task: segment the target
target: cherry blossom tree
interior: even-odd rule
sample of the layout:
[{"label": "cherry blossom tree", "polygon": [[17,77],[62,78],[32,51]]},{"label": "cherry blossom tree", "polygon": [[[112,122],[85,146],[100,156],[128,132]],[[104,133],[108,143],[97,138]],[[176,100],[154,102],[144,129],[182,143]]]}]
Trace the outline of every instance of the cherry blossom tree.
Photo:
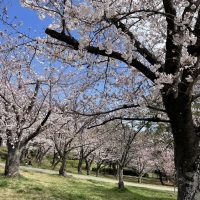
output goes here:
[{"label": "cherry blossom tree", "polygon": [[160,158],[158,160],[157,165],[158,169],[162,172],[161,173],[165,174],[165,175],[168,181],[169,180],[173,180],[175,182],[174,180],[175,176],[174,158],[173,150],[168,148],[161,152]]},{"label": "cherry blossom tree", "polygon": [[155,165],[155,170],[159,177],[161,184],[164,185],[165,183],[163,179],[164,178],[171,181],[175,184],[175,175],[176,173],[174,163],[173,138],[170,127],[166,126],[166,124],[159,124],[148,129],[148,135],[151,135],[151,138],[148,138],[154,143],[153,148],[154,148],[153,157]]},{"label": "cherry blossom tree", "polygon": [[137,134],[141,131],[144,126],[144,124],[125,124],[121,122],[123,121],[117,121],[106,125],[105,127],[108,131],[108,135],[109,141],[112,145],[110,144],[110,148],[108,148],[106,153],[108,154],[108,162],[113,162],[114,160],[116,164],[117,162],[118,174],[118,188],[120,189],[124,189],[123,171],[126,166],[128,166],[128,165],[134,156],[135,152],[134,148],[134,144]]},{"label": "cherry blossom tree", "polygon": [[[21,0],[22,5],[28,7],[37,11],[41,20],[47,16],[52,18],[53,22],[46,30],[46,34],[50,36],[49,40],[55,44],[60,44],[59,53],[60,57],[67,54],[67,60],[74,61],[77,65],[81,63],[89,63],[89,66],[96,66],[108,63],[108,65],[123,66],[127,67],[127,77],[133,76],[128,71],[134,69],[134,73],[136,77],[143,77],[152,87],[148,92],[153,98],[146,102],[146,98],[142,98],[140,104],[133,102],[130,104],[125,104],[113,109],[108,109],[100,114],[113,113],[103,124],[109,121],[117,119],[130,120],[140,120],[158,122],[169,122],[171,126],[174,139],[175,162],[178,180],[178,200],[192,199],[196,200],[200,198],[199,183],[200,183],[199,168],[199,162],[200,158],[199,151],[199,127],[192,113],[191,104],[199,98],[199,93],[196,93],[195,87],[198,87],[200,51],[200,41],[199,37],[200,21],[200,17],[199,0],[164,0],[148,1],[144,0],[100,1],[95,1],[85,0],[80,2],[68,0],[59,0],[55,1],[45,0]],[[141,106],[147,105],[147,109],[156,108],[162,115],[145,116],[143,115],[134,115],[134,112],[118,115],[115,111],[133,108],[141,109]],[[51,52],[54,51],[49,48],[47,51]],[[159,108],[158,105],[164,105]],[[66,49],[65,53],[62,52]]]},{"label": "cherry blossom tree", "polygon": [[146,173],[151,172],[155,169],[155,164],[154,149],[153,142],[149,140],[149,139],[143,132],[143,135],[139,136],[135,142],[134,140],[134,153],[129,165],[130,166],[135,169],[138,175],[138,183],[140,183],[142,182],[142,178]]},{"label": "cherry blossom tree", "polygon": [[90,175],[90,170],[92,163],[94,159],[94,152],[103,145],[104,141],[104,136],[100,130],[96,129],[86,130],[83,134],[80,134],[78,138],[79,149],[77,149],[78,153],[77,151],[79,161],[78,166],[78,174],[82,174],[82,169],[83,163],[85,160],[86,164],[87,175]]},{"label": "cherry blossom tree", "polygon": [[[51,113],[51,107],[48,100],[47,101],[49,90],[43,91],[43,94],[40,93],[41,89],[41,84],[40,80],[30,80],[31,82],[25,80],[21,77],[17,77],[9,72],[7,74],[4,70],[1,79],[2,86],[1,88],[0,95],[1,109],[3,113],[1,117],[1,126],[4,131],[7,142],[8,154],[6,162],[5,173],[6,176],[14,176],[18,174],[19,168],[19,160],[21,152],[24,146],[28,144],[28,142],[38,135],[41,131],[45,129],[45,126]],[[13,78],[17,78],[19,79],[12,82]],[[36,99],[39,100],[36,103]]]},{"label": "cherry blossom tree", "polygon": [[28,165],[32,165],[33,163],[34,162],[38,164],[39,166],[42,164],[43,160],[46,155],[51,153],[52,151],[53,144],[51,140],[47,137],[47,135],[42,132],[42,133],[32,140],[28,142],[28,144],[23,148],[21,152],[20,163],[22,163]]},{"label": "cherry blossom tree", "polygon": [[81,119],[80,117],[72,116],[66,116],[63,114],[61,114],[65,116],[62,116],[58,117],[58,121],[56,122],[57,126],[56,127],[52,126],[51,129],[52,135],[51,137],[59,156],[61,163],[61,165],[59,171],[59,175],[66,176],[66,164],[69,153],[83,145],[79,145],[77,141],[76,141],[79,135],[83,133],[86,126],[89,122],[86,120]]},{"label": "cherry blossom tree", "polygon": [[48,68],[43,76],[36,74],[32,66],[33,61],[36,57],[35,48],[36,43],[31,43],[29,40],[28,45],[23,44],[28,39],[24,36],[20,36],[11,38],[6,32],[1,35],[2,39],[0,62],[0,79],[1,83],[0,94],[1,119],[0,120],[2,132],[1,133],[2,137],[6,140],[8,152],[5,168],[5,175],[9,177],[17,176],[19,173],[20,158],[23,148],[32,140],[48,127],[48,123],[52,112],[53,98],[54,89],[57,87],[57,82],[60,76],[54,76],[54,68]]},{"label": "cherry blossom tree", "polygon": [[98,177],[100,172],[100,170],[103,164],[107,164],[112,163],[115,158],[114,159],[112,153],[109,152],[112,152],[113,145],[113,141],[110,138],[110,133],[108,132],[105,134],[109,134],[109,135],[106,139],[105,137],[104,143],[101,147],[96,150],[95,149],[94,156],[94,161],[96,164],[96,177]]}]

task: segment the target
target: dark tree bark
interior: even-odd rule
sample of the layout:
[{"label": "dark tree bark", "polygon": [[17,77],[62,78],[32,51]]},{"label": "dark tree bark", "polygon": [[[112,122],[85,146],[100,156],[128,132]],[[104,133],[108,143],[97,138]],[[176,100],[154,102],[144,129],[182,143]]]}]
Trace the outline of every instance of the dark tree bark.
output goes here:
[{"label": "dark tree bark", "polygon": [[87,175],[90,175],[90,172],[91,168],[90,170],[91,164],[90,166],[90,161],[88,161],[87,159],[85,160],[86,166]]},{"label": "dark tree bark", "polygon": [[57,166],[60,161],[59,157],[57,156],[59,155],[58,152],[57,152],[54,150],[53,158],[51,162],[51,168],[54,170],[56,166]]},{"label": "dark tree bark", "polygon": [[116,163],[112,163],[113,175],[116,176],[117,176],[118,172],[117,168],[117,164]]},{"label": "dark tree bark", "polygon": [[119,164],[118,173],[118,188],[120,189],[124,189],[124,185],[123,174],[123,169]]},{"label": "dark tree bark", "polygon": [[78,168],[78,174],[82,174],[82,170],[83,160],[82,158],[79,159]]},{"label": "dark tree bark", "polygon": [[21,154],[21,148],[20,150],[19,145],[15,146],[11,145],[13,144],[7,143],[8,152],[5,166],[5,173],[4,171],[5,176],[10,177],[15,177],[19,175],[20,158]]},{"label": "dark tree bark", "polygon": [[48,147],[46,150],[41,147],[41,148],[38,149],[38,154],[36,156],[36,160],[39,166],[41,166],[41,165],[46,154],[47,154],[51,147]]},{"label": "dark tree bark", "polygon": [[198,131],[193,122],[192,116],[191,103],[191,96],[187,92],[188,88],[182,85],[181,92],[175,99],[173,93],[167,93],[166,88],[163,92],[163,99],[171,124],[172,132],[174,136],[175,158],[175,164],[177,173],[178,195],[178,200],[200,200],[200,150],[199,146],[200,138],[198,134]]},{"label": "dark tree bark", "polygon": [[67,153],[65,150],[63,153],[61,164],[59,171],[59,175],[64,176],[66,176],[66,171],[67,163],[66,165],[67,159]]},{"label": "dark tree bark", "polygon": [[100,170],[102,163],[97,163],[96,170],[96,177],[98,177],[100,172]]},{"label": "dark tree bark", "polygon": [[20,161],[21,162],[25,162],[27,160],[29,152],[28,148],[24,147],[21,152]]},{"label": "dark tree bark", "polygon": [[84,152],[83,148],[81,148],[79,157],[78,170],[78,174],[82,174],[82,169],[83,161],[84,157],[83,159],[83,152],[84,154],[83,150]]},{"label": "dark tree bark", "polygon": [[86,167],[87,175],[90,175],[92,163],[93,163],[94,157],[92,159],[88,159],[88,158],[85,159]]},{"label": "dark tree bark", "polygon": [[51,163],[52,168],[56,162],[58,158],[58,152],[56,152],[55,148],[54,150],[53,157]]},{"label": "dark tree bark", "polygon": [[60,161],[60,159],[58,159],[54,164],[53,163],[51,167],[52,169],[53,171],[59,163]]},{"label": "dark tree bark", "polygon": [[0,148],[3,144],[3,139],[4,138],[0,137]]},{"label": "dark tree bark", "polygon": [[161,185],[164,185],[163,178],[163,173],[159,170],[157,170],[157,171]]},{"label": "dark tree bark", "polygon": [[144,176],[140,175],[138,177],[138,183],[142,183],[142,177]]}]

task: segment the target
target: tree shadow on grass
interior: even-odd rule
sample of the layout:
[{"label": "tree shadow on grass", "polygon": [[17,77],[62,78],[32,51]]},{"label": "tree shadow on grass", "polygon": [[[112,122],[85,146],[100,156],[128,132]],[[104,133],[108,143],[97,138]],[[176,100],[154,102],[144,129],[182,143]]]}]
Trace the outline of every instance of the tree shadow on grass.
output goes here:
[{"label": "tree shadow on grass", "polygon": [[6,177],[2,172],[0,175],[0,188],[4,188],[5,186],[5,188],[10,186],[11,184],[11,182],[15,184],[20,184],[20,182],[24,182],[29,181],[29,179],[19,174],[18,176],[14,177]]},{"label": "tree shadow on grass", "polygon": [[[117,188],[112,188],[110,191],[115,193],[119,195],[122,194],[125,198],[122,199],[133,200],[173,200],[175,199],[173,194],[171,193],[168,194],[166,193],[154,190],[147,189],[143,188],[136,188],[132,187],[131,189],[127,188],[129,189],[126,188],[122,190],[121,190]],[[168,196],[170,197],[165,197]]]},{"label": "tree shadow on grass", "polygon": [[[94,180],[81,181],[77,179],[71,178],[66,179],[61,177],[54,182],[48,181],[47,185],[45,181],[43,182],[33,180],[30,178],[22,177],[18,179],[8,179],[0,175],[0,189],[8,188],[12,190],[16,195],[16,199],[23,199],[20,197],[26,198],[30,200],[34,199],[51,200],[112,200],[171,200],[175,199],[169,195],[169,199],[167,193],[151,190],[139,188],[129,187],[123,190],[119,190],[116,184],[115,188],[114,186],[108,183],[99,182]],[[50,177],[54,180],[57,175],[52,175],[48,177]]]},{"label": "tree shadow on grass", "polygon": [[[112,187],[111,189],[104,187],[109,184],[103,183],[105,184],[103,184],[95,180],[87,180],[92,183],[93,183],[91,190],[103,197],[105,197],[102,199],[107,199],[109,198],[104,198],[108,195],[110,196],[109,199],[112,200],[116,199],[117,200],[122,200],[120,199],[126,200],[124,199],[131,200],[175,200],[176,198],[174,193],[170,192],[159,191],[145,188],[129,187],[124,188],[126,189],[121,190],[117,188],[117,184],[116,183],[116,187]],[[111,197],[116,197],[114,198]]]},{"label": "tree shadow on grass", "polygon": [[[67,187],[65,192],[61,193],[57,190],[54,188],[52,188],[48,191],[51,192],[51,196],[56,199],[63,200],[90,200],[94,199],[101,200],[129,200],[171,200],[176,199],[172,197],[174,196],[164,197],[168,195],[162,192],[157,195],[158,196],[155,195],[156,191],[150,190],[146,191],[146,189],[135,189],[136,191],[134,192],[134,188],[130,189],[119,190],[117,187],[109,188],[102,185],[96,185],[95,183],[92,185],[87,186],[87,189],[84,189],[84,187],[80,186],[76,188],[76,192],[70,191]],[[159,194],[161,194],[160,196],[159,198]]]}]

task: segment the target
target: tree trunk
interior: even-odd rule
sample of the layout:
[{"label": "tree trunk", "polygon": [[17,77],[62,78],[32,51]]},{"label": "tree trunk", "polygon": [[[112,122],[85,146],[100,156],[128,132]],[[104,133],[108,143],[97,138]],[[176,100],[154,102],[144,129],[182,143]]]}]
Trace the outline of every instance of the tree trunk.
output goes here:
[{"label": "tree trunk", "polygon": [[51,167],[53,171],[54,170],[55,170],[56,167],[60,161],[60,159],[58,159],[54,164],[53,163]]},{"label": "tree trunk", "polygon": [[[175,158],[175,163],[177,175],[178,193],[178,200],[200,200],[200,150],[199,146],[200,138],[198,134],[198,130],[193,123],[191,107],[191,99],[190,95],[186,94],[186,91],[182,91],[176,98],[172,95],[174,94],[169,94],[163,97],[167,113],[169,117],[174,138]],[[165,91],[166,95],[168,93]]]},{"label": "tree trunk", "polygon": [[138,178],[138,183],[142,183],[142,175],[139,175]]},{"label": "tree trunk", "polygon": [[66,176],[66,170],[67,164],[66,166],[67,158],[67,152],[64,152],[63,155],[60,168],[59,171],[59,175],[64,176]]},{"label": "tree trunk", "polygon": [[[175,158],[177,174],[178,195],[178,200],[199,200],[200,198],[200,160],[198,156],[199,153],[194,151],[194,154],[192,155],[189,153],[181,152],[180,154],[180,149],[177,149],[175,150],[176,154]],[[192,157],[190,159],[186,154],[188,154]],[[187,150],[190,151],[190,149]]]},{"label": "tree trunk", "polygon": [[0,137],[0,148],[3,144],[3,139],[4,138]]},{"label": "tree trunk", "polygon": [[96,173],[96,177],[100,176],[99,175],[100,170],[101,166],[101,164],[97,163]]},{"label": "tree trunk", "polygon": [[163,175],[161,171],[159,169],[158,172],[157,172],[159,176],[159,178],[161,185],[164,185],[163,179]]},{"label": "tree trunk", "polygon": [[92,163],[93,163],[94,158],[90,159],[85,158],[87,159],[85,159],[86,165],[87,176],[88,175],[90,175]]},{"label": "tree trunk", "polygon": [[117,167],[116,163],[112,163],[113,175],[117,177],[118,173]]},{"label": "tree trunk", "polygon": [[15,177],[19,175],[19,171],[20,161],[21,151],[19,147],[17,146],[19,145],[14,146],[10,144],[7,144],[8,151],[5,167],[5,173],[4,171],[5,176],[10,177]]},{"label": "tree trunk", "polygon": [[84,151],[82,147],[80,150],[79,160],[78,167],[78,174],[82,174],[82,170],[83,158],[83,152],[84,154],[83,150]]},{"label": "tree trunk", "polygon": [[120,189],[124,189],[124,185],[123,174],[123,166],[122,168],[119,164],[119,168],[117,169],[119,169],[118,176],[118,188]]},{"label": "tree trunk", "polygon": [[53,157],[51,163],[52,168],[55,164],[58,158],[58,154],[55,150],[54,148],[54,150]]},{"label": "tree trunk", "polygon": [[54,170],[56,166],[57,166],[60,161],[60,158],[58,156],[58,152],[55,151],[55,148],[54,151],[53,158],[51,162],[51,166],[52,170]]},{"label": "tree trunk", "polygon": [[78,168],[78,174],[82,174],[82,169],[83,159],[81,158],[79,159]]},{"label": "tree trunk", "polygon": [[89,162],[86,158],[85,160],[86,166],[87,175],[90,175],[90,166],[91,168],[90,160]]},{"label": "tree trunk", "polygon": [[[184,164],[178,166],[178,172],[177,170],[178,180],[178,200],[199,200],[200,198],[200,173],[199,164],[200,163],[196,163],[196,167],[194,163],[191,167],[187,168],[189,169],[185,168]],[[199,162],[200,162],[200,160],[198,161]]]},{"label": "tree trunk", "polygon": [[20,161],[21,162],[25,162],[27,160],[28,150],[26,147],[24,147],[21,152]]},{"label": "tree trunk", "polygon": [[44,158],[50,149],[52,147],[49,147],[45,150],[41,151],[38,157],[38,164],[40,167],[42,163],[44,159]]}]

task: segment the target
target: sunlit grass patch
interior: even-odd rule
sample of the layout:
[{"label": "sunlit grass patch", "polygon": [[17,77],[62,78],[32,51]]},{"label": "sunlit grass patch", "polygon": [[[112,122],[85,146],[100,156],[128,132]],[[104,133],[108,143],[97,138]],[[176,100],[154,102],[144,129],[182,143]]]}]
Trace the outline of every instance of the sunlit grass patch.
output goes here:
[{"label": "sunlit grass patch", "polygon": [[14,179],[10,179],[0,176],[0,199],[9,200],[41,200],[87,200],[126,200],[174,200],[176,196],[172,193],[168,192],[163,192],[141,188],[129,187],[123,190],[119,190],[116,184],[109,183],[99,182],[95,180],[80,180],[69,176],[67,177],[61,177],[57,175],[50,175],[41,173],[27,172],[23,172],[21,177]]}]

